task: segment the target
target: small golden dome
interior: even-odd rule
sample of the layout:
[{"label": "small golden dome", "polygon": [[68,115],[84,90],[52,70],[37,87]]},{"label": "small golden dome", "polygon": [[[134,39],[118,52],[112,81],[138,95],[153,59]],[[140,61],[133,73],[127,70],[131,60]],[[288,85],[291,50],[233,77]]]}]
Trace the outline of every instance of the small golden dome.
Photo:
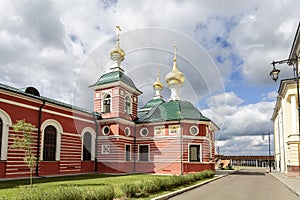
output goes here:
[{"label": "small golden dome", "polygon": [[121,48],[120,47],[120,34],[121,30],[120,26],[116,26],[117,31],[116,42],[116,47],[110,52],[111,58],[114,61],[118,62],[118,66],[120,65],[120,61],[121,62],[124,60],[125,54],[124,50]]},{"label": "small golden dome", "polygon": [[162,90],[163,88],[163,84],[160,80],[159,72],[159,68],[158,67],[157,78],[156,82],[154,82],[153,87],[154,90]]},{"label": "small golden dome", "polygon": [[174,60],[173,67],[172,71],[167,74],[165,79],[167,84],[169,85],[176,84],[183,84],[183,83],[185,79],[184,74],[178,70],[177,66],[176,57],[176,48],[174,45],[174,57],[173,62]]},{"label": "small golden dome", "polygon": [[123,59],[124,61],[125,54],[124,50],[121,48],[119,48],[121,47],[117,45],[113,50],[112,48],[112,51],[110,53],[111,57],[116,54],[119,54]]}]

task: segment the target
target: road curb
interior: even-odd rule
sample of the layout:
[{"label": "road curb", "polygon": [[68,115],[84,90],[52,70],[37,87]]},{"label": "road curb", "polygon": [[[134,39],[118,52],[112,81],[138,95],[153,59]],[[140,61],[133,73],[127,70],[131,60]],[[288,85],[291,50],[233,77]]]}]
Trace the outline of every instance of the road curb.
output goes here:
[{"label": "road curb", "polygon": [[237,171],[239,171],[240,170],[236,170],[234,171],[233,171],[229,173],[224,175],[220,175],[213,178],[195,185],[190,186],[176,191],[159,196],[151,199],[152,200],[166,200],[170,198],[183,193],[191,190],[201,186],[217,180],[221,178],[225,177]]}]

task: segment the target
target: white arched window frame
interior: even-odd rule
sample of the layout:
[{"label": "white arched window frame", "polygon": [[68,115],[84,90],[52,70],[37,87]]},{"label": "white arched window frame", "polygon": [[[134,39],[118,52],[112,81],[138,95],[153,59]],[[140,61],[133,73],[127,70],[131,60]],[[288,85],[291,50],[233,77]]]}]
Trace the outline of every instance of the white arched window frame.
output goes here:
[{"label": "white arched window frame", "polygon": [[12,122],[10,116],[4,110],[0,109],[0,117],[2,121],[2,138],[1,151],[0,160],[7,160],[8,140],[9,130],[9,128],[12,124]]},{"label": "white arched window frame", "polygon": [[[80,149],[83,149],[84,139],[84,134],[88,133],[88,132],[90,133],[92,137],[91,138],[91,159],[92,161],[95,160],[95,151],[96,137],[96,133],[94,129],[90,127],[86,127],[82,130],[81,134],[82,140],[82,148]],[[83,151],[81,151],[81,160],[83,160]]]},{"label": "white arched window frame", "polygon": [[102,95],[102,101],[101,112],[104,113],[109,113],[111,112],[112,98],[111,92],[104,92]]},{"label": "white arched window frame", "polygon": [[129,115],[132,114],[132,99],[130,95],[128,93],[125,97],[124,103],[124,107],[125,113]]},{"label": "white arched window frame", "polygon": [[60,123],[57,121],[53,119],[49,119],[45,121],[44,121],[41,126],[42,133],[41,148],[40,160],[43,161],[44,142],[44,138],[45,128],[50,125],[55,127],[57,132],[56,139],[56,149],[55,160],[58,161],[60,160],[61,142],[61,136],[63,132],[63,129]]}]

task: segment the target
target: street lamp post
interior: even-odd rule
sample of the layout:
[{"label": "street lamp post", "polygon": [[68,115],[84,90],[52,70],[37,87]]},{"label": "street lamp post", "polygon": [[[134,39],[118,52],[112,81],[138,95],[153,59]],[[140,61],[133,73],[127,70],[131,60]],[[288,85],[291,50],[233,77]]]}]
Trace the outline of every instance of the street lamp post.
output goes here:
[{"label": "street lamp post", "polygon": [[262,138],[264,141],[264,136],[267,135],[268,135],[269,149],[269,157],[268,161],[269,165],[269,172],[271,172],[271,153],[270,138],[270,132],[266,133],[264,133],[262,134]]},{"label": "street lamp post", "polygon": [[298,134],[300,134],[300,103],[299,86],[299,79],[298,62],[298,58],[299,58],[297,54],[296,53],[294,58],[292,58],[278,61],[274,61],[271,63],[273,66],[273,68],[271,72],[270,71],[270,75],[275,82],[277,81],[280,70],[275,68],[275,65],[278,64],[285,64],[285,63],[289,65],[293,65],[294,75],[294,79],[296,79],[297,90],[298,110]]}]

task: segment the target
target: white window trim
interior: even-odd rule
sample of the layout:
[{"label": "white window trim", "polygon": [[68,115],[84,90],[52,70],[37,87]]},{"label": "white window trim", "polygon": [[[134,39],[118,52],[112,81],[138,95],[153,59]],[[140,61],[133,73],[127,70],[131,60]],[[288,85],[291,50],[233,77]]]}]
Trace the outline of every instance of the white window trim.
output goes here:
[{"label": "white window trim", "polygon": [[[188,146],[188,162],[193,163],[202,163],[203,162],[202,155],[202,144],[200,143],[189,143]],[[194,161],[190,161],[190,146],[192,145],[196,145],[200,146],[199,151],[200,156],[199,154],[200,161],[198,162]]]},{"label": "white window trim", "polygon": [[9,129],[9,128],[12,124],[12,121],[9,115],[4,110],[0,109],[0,118],[2,119],[3,125],[2,140],[1,151],[0,160],[7,160],[8,141]]},{"label": "white window trim", "polygon": [[83,150],[84,138],[84,134],[88,132],[91,134],[91,160],[94,161],[95,159],[95,148],[96,138],[96,134],[95,130],[90,127],[86,127],[82,130],[81,134],[82,140],[81,155],[81,160],[83,160]]},{"label": "white window trim", "polygon": [[[125,136],[130,136],[131,135],[131,131],[129,127],[125,127],[124,132]],[[126,134],[126,130],[130,131],[129,132],[129,134]]]},{"label": "white window trim", "polygon": [[[198,135],[199,133],[199,128],[196,126],[191,126],[189,130],[189,133],[194,136]],[[197,133],[196,134],[192,134],[191,131],[192,128],[196,128],[197,129]]]},{"label": "white window trim", "polygon": [[[168,128],[169,135],[177,135],[181,133],[181,128],[180,124],[171,124],[173,125],[169,125]],[[171,127],[174,126],[179,126],[178,131],[176,134],[172,133],[171,132]]]},{"label": "white window trim", "polygon": [[[102,144],[101,149],[101,154],[107,155],[110,154],[110,145],[108,144]],[[109,151],[108,152],[104,152],[103,148],[104,149],[103,147],[105,146],[106,148],[107,146]]]},{"label": "white window trim", "polygon": [[[150,148],[150,144],[139,144],[138,147],[138,161],[141,162],[150,162],[150,150],[151,152]],[[148,146],[148,161],[140,161],[140,146]]]},{"label": "white window trim", "polygon": [[[165,136],[165,126],[155,126],[154,129],[154,135],[157,136]],[[163,133],[161,134],[157,134],[157,130],[156,129],[159,128],[163,128]]]},{"label": "white window trim", "polygon": [[213,144],[212,137],[212,133],[210,130],[208,135],[209,141],[209,159],[212,160],[213,156],[213,151],[212,153],[213,149]]},{"label": "white window trim", "polygon": [[[124,161],[127,162],[131,162],[131,155],[132,149],[131,148],[131,144],[125,144],[124,147],[125,148],[124,153],[125,151],[124,157]],[[126,145],[129,145],[130,147],[130,154],[129,161],[126,160]]]},{"label": "white window trim", "polygon": [[60,123],[57,121],[53,119],[49,119],[45,121],[44,121],[41,126],[42,136],[41,145],[41,149],[40,160],[43,161],[43,157],[44,143],[44,132],[46,127],[50,125],[54,126],[55,127],[57,132],[56,143],[56,153],[55,160],[58,161],[60,160],[61,142],[61,136],[63,132],[63,129]]},{"label": "white window trim", "polygon": [[109,112],[105,112],[107,113],[111,113],[112,109],[112,94],[111,90],[107,91],[103,91],[101,94],[101,98],[102,96],[101,101],[101,111],[103,114],[104,110],[104,100],[107,95],[110,95],[110,107]]},{"label": "white window trim", "polygon": [[[149,131],[148,128],[145,127],[141,129],[140,132],[140,136],[145,137],[147,137],[149,135]],[[147,130],[147,134],[145,135],[142,134],[143,130]]]},{"label": "white window trim", "polygon": [[[103,126],[102,129],[102,134],[105,136],[109,135],[111,131],[110,126],[106,125],[106,126]],[[107,134],[103,132],[105,131],[103,130],[107,127],[109,128],[109,132]]]},{"label": "white window trim", "polygon": [[[132,98],[130,94],[126,94],[124,98],[124,110],[126,114],[131,115],[132,113]],[[129,97],[130,101],[130,106],[129,113],[126,112],[126,97]]]}]

